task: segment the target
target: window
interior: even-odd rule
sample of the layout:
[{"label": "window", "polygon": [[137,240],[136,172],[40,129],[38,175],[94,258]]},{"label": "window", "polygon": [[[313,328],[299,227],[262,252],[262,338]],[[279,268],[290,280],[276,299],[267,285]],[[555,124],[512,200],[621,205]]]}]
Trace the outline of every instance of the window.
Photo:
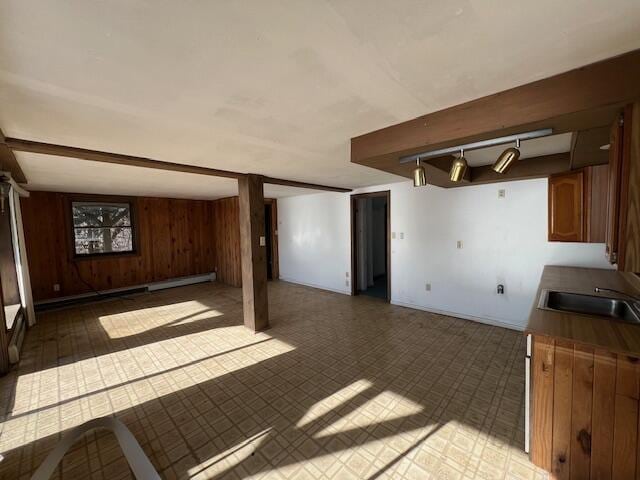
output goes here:
[{"label": "window", "polygon": [[130,203],[87,202],[75,202],[71,202],[73,225],[74,252],[76,256],[82,256],[124,253],[135,251],[134,232],[132,221],[132,209]]}]

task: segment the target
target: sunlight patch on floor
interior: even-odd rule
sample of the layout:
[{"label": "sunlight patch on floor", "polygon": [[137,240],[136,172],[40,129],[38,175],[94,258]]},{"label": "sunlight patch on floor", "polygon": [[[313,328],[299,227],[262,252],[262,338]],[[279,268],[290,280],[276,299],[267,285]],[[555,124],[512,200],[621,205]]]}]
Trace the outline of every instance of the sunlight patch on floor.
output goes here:
[{"label": "sunlight patch on floor", "polygon": [[361,379],[336,392],[332,395],[313,405],[304,415],[297,424],[297,428],[302,428],[319,418],[324,416],[350,401],[352,399],[370,389],[373,385],[369,380]]},{"label": "sunlight patch on floor", "polygon": [[[113,339],[142,334],[157,328],[178,326],[223,316],[224,312],[211,308],[197,300],[193,300],[165,305],[136,309],[118,313],[99,316],[100,324],[109,337]],[[151,314],[153,321],[132,322],[132,318],[143,318],[148,319]]]},{"label": "sunlight patch on floor", "polygon": [[319,438],[362,429],[372,428],[379,424],[417,415],[423,411],[424,407],[396,393],[389,391],[385,391],[368,400],[367,400],[331,424],[319,431],[314,437]]},{"label": "sunlight patch on floor", "polygon": [[4,432],[0,439],[0,451],[7,451],[71,428],[93,418],[115,414],[231,373],[291,351],[295,348],[264,333],[256,335],[241,326],[235,326],[216,330],[220,346],[224,345],[223,338],[250,338],[253,342],[227,345],[228,349],[211,351],[212,342],[208,343],[209,350],[180,347],[175,342],[198,343],[206,333],[194,334],[142,346],[80,361],[74,363],[19,376],[16,386],[13,412],[2,425]]}]

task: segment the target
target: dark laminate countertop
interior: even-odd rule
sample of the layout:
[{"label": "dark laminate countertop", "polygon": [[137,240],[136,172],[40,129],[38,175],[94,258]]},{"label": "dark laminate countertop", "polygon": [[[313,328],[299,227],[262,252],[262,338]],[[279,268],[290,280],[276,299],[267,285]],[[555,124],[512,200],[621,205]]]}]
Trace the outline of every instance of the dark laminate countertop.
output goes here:
[{"label": "dark laminate countertop", "polygon": [[614,297],[618,295],[609,292],[598,294],[594,293],[594,287],[609,288],[622,291],[631,295],[640,296],[640,283],[637,277],[632,274],[611,270],[555,266],[545,266],[539,287],[525,332],[565,340],[632,356],[640,356],[640,325],[634,325],[602,317],[537,309],[541,291],[545,289],[567,292]]}]

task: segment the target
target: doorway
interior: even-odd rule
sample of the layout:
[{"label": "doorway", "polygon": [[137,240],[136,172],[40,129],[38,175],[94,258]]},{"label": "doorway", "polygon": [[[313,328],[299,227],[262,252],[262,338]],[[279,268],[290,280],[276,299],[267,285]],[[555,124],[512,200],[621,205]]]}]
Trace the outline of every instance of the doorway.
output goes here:
[{"label": "doorway", "polygon": [[390,303],[391,296],[390,273],[390,191],[368,193],[351,195],[352,281],[352,295],[365,295],[382,299]]},{"label": "doorway", "polygon": [[277,199],[265,199],[265,212],[264,216],[265,220],[265,240],[267,267],[267,280],[277,280],[279,277],[278,251],[277,228]]}]

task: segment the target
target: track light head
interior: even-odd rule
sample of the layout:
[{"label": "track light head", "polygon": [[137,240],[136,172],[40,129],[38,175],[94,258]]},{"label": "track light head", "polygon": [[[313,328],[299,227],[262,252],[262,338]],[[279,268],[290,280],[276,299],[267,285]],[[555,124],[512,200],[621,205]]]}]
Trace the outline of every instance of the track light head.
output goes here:
[{"label": "track light head", "polygon": [[420,163],[419,157],[416,162],[417,166],[413,171],[413,183],[414,187],[425,186],[427,185],[426,172],[424,167]]},{"label": "track light head", "polygon": [[454,159],[451,166],[450,173],[450,180],[453,182],[458,182],[462,180],[467,170],[468,164],[464,156],[464,152],[461,148],[460,152],[460,156]]},{"label": "track light head", "polygon": [[516,141],[516,148],[512,147],[508,148],[502,152],[492,167],[495,172],[502,174],[506,173],[511,166],[515,162],[519,159],[520,155],[520,141],[518,138]]}]

